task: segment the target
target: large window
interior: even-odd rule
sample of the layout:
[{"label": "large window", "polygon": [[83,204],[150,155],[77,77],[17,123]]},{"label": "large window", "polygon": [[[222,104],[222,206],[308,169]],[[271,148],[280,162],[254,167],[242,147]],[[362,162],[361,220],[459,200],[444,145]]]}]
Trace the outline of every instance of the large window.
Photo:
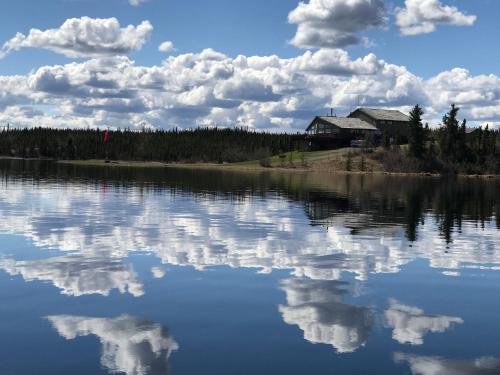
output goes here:
[{"label": "large window", "polygon": [[311,126],[311,128],[306,132],[311,135],[318,134],[333,134],[338,132],[338,130],[336,126],[331,124],[326,124],[319,122],[315,123]]}]

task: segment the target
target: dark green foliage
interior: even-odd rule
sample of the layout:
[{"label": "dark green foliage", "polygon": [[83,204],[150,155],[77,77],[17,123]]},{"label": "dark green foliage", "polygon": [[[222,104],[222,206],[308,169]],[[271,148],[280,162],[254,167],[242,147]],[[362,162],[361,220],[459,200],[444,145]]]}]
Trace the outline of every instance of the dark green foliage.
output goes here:
[{"label": "dark green foliage", "polygon": [[42,128],[32,128],[30,129],[13,129],[0,132],[0,155],[30,158],[79,159],[103,159],[108,158],[118,160],[181,162],[213,162],[217,163],[256,160],[280,153],[300,148],[304,142],[303,137],[294,135],[256,132],[238,128],[231,129],[201,128],[193,130],[145,131],[140,132],[124,131],[109,131],[109,142],[104,142],[104,131],[96,130],[61,130]]},{"label": "dark green foliage", "polygon": [[418,105],[413,109],[410,116],[410,131],[408,153],[404,153],[394,147],[390,148],[384,147],[384,151],[377,153],[374,157],[381,162],[387,172],[418,172],[448,174],[500,174],[500,131],[491,131],[487,125],[484,129],[479,128],[473,132],[467,132],[467,120],[459,122],[458,118],[459,108],[452,104],[450,111],[443,118],[442,128],[431,130],[428,125],[422,127],[421,118],[423,111]]},{"label": "dark green foliage", "polygon": [[425,131],[423,127],[422,120],[422,116],[424,113],[422,109],[419,105],[416,105],[410,113],[409,134],[409,154],[414,157],[420,159],[424,156]]},{"label": "dark green foliage", "polygon": [[462,130],[459,126],[459,122],[457,118],[459,108],[452,104],[450,111],[443,117],[443,126],[441,129],[439,140],[440,150],[441,157],[445,160],[451,162],[458,162],[463,156],[463,150],[459,150],[461,146],[463,146],[465,134],[465,130]]}]

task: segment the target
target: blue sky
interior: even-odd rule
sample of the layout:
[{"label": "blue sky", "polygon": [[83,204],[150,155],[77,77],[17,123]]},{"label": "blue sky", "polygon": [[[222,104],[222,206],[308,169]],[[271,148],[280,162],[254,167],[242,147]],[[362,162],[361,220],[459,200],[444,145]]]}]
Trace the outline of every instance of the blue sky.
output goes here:
[{"label": "blue sky", "polygon": [[[306,0],[300,10],[298,0],[235,2],[230,0],[150,0],[133,6],[126,0],[19,0],[6,5],[0,15],[0,44],[9,41],[19,32],[27,36],[32,28],[44,31],[60,28],[67,19],[89,17],[89,27],[95,27],[93,20],[115,18],[122,29],[130,25],[136,27],[146,20],[152,27],[140,35],[137,43],[122,50],[106,50],[106,46],[96,46],[100,39],[88,42],[100,52],[76,51],[70,46],[56,47],[47,39],[61,37],[47,34],[43,40],[28,40],[8,50],[0,60],[0,75],[13,86],[13,75],[24,76],[29,92],[11,93],[4,88],[3,105],[0,100],[0,121],[10,121],[32,126],[39,116],[45,126],[55,126],[59,123],[69,126],[125,126],[129,122],[136,123],[141,112],[144,122],[156,127],[232,124],[289,130],[299,129],[306,116],[333,106],[341,113],[348,112],[354,100],[368,106],[392,107],[407,110],[412,102],[429,106],[428,120],[437,122],[450,102],[462,104],[464,115],[480,124],[500,122],[500,104],[496,107],[500,69],[500,51],[495,35],[500,35],[500,24],[496,19],[500,11],[500,2],[492,0]],[[341,60],[342,72],[316,72],[312,77],[310,68],[290,71],[286,79],[299,80],[287,88],[277,77],[283,66],[266,76],[260,74],[265,68],[238,71],[241,66],[231,66],[229,75],[206,82],[197,80],[171,89],[166,78],[162,80],[163,90],[184,97],[169,97],[161,104],[152,104],[135,84],[142,86],[140,76],[134,84],[108,71],[122,87],[133,87],[136,94],[119,95],[100,92],[87,95],[68,92],[65,99],[62,90],[33,84],[41,75],[40,69],[51,70],[60,65],[128,56],[135,69],[163,66],[163,76],[176,75],[172,67],[165,67],[163,59],[201,52],[208,47],[224,55],[227,63],[233,65],[237,56],[254,57],[277,56],[281,59],[298,59],[309,51],[326,53],[334,66]],[[387,68],[378,63],[359,63],[346,74],[342,60],[364,59],[371,54],[396,70],[386,77]],[[380,84],[377,93],[352,92],[352,85],[373,87],[373,82]],[[457,82],[447,95],[427,91],[444,85],[446,81]],[[176,47],[167,53],[158,51],[158,46],[167,39]],[[243,78],[247,94],[250,86],[255,94],[245,95],[235,93]],[[402,25],[399,17],[406,11],[413,24]],[[66,71],[71,88],[82,84]],[[325,20],[311,19],[313,12],[322,12]],[[452,77],[441,77],[437,82],[431,81],[445,72],[454,72]],[[313,59],[306,56],[299,63],[308,66]],[[401,81],[412,82],[411,87],[398,87]],[[438,94],[442,96],[438,105],[431,100]],[[205,100],[192,99],[203,91]],[[236,76],[241,81],[235,82],[222,83]],[[331,93],[327,94],[325,84],[331,82]],[[455,68],[464,68],[468,72],[455,72]],[[206,64],[198,56],[196,64]],[[415,88],[420,79],[423,87]],[[365,81],[370,76],[374,82]],[[296,12],[295,21],[291,12]]]}]

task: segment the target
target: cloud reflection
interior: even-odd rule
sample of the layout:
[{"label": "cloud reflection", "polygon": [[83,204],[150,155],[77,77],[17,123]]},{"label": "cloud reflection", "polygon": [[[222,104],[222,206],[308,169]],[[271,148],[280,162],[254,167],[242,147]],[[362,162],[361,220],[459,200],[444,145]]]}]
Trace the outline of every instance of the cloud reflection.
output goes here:
[{"label": "cloud reflection", "polygon": [[500,358],[490,357],[485,357],[469,360],[460,360],[437,357],[423,356],[400,353],[395,353],[394,359],[397,363],[406,364],[410,367],[412,375],[495,375],[500,373]]},{"label": "cloud reflection", "polygon": [[336,281],[319,281],[307,279],[287,279],[282,284],[282,289],[286,292],[287,306],[279,306],[279,310],[282,314],[285,322],[291,325],[297,325],[304,333],[304,338],[308,341],[315,344],[319,343],[332,345],[340,353],[348,353],[353,352],[366,343],[373,326],[373,319],[372,312],[367,308],[343,303],[342,298],[348,292],[344,289],[347,284]]},{"label": "cloud reflection", "polygon": [[389,302],[389,308],[385,312],[385,317],[389,326],[393,329],[393,339],[402,344],[422,345],[424,342],[423,338],[428,333],[443,333],[454,324],[461,324],[464,322],[462,318],[439,315],[426,315],[423,310],[416,307],[408,306],[400,303],[392,298]]},{"label": "cloud reflection", "polygon": [[167,361],[172,352],[178,350],[179,346],[175,340],[169,335],[165,328],[160,325],[131,316],[124,315],[114,319],[108,318],[95,318],[64,315],[46,317],[61,336],[68,340],[83,336],[93,335],[98,337],[102,345],[101,364],[111,373],[123,373],[127,375],[168,375],[168,365]]},{"label": "cloud reflection", "polygon": [[[131,266],[125,263],[125,259],[135,252],[148,252],[158,257],[161,263],[193,267],[199,270],[213,266],[220,266],[257,268],[265,272],[277,269],[289,269],[295,277],[317,280],[341,280],[343,272],[353,273],[358,280],[366,280],[374,273],[397,273],[405,265],[417,259],[428,259],[431,267],[439,268],[444,275],[459,275],[456,271],[466,267],[500,269],[500,247],[494,245],[499,232],[493,223],[485,223],[480,232],[475,225],[463,224],[460,238],[450,249],[431,219],[421,226],[419,239],[413,243],[406,238],[404,226],[397,217],[388,225],[369,210],[360,215],[346,212],[348,197],[325,198],[316,196],[311,210],[311,204],[283,199],[267,199],[244,195],[236,201],[195,194],[175,194],[167,188],[146,190],[143,186],[114,187],[103,191],[97,185],[81,183],[45,182],[34,188],[24,181],[14,179],[3,183],[0,193],[0,232],[27,236],[36,247],[54,249],[70,254],[45,260],[21,261],[10,255],[0,261],[0,267],[13,275],[20,275],[29,280],[39,280],[51,282],[66,294],[76,296],[95,293],[107,295],[114,289],[140,297],[144,292]],[[329,228],[310,225],[315,221],[304,212],[329,223]],[[154,277],[161,277],[164,273],[159,265],[151,270]]]},{"label": "cloud reflection", "polygon": [[13,259],[0,259],[0,268],[4,269],[9,275],[20,275],[27,281],[37,280],[50,282],[64,294],[74,296],[97,294],[108,296],[112,289],[116,289],[123,293],[127,292],[136,297],[144,295],[143,285],[137,281],[132,265],[125,265],[121,259],[95,257],[90,255],[77,254],[44,259],[17,261]]}]

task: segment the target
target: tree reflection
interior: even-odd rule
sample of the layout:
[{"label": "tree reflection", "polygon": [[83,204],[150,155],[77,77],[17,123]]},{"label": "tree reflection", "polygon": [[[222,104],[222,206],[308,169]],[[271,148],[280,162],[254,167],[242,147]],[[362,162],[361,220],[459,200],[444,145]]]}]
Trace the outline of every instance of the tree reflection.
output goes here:
[{"label": "tree reflection", "polygon": [[412,242],[417,241],[419,229],[429,217],[434,219],[441,235],[449,245],[453,241],[453,237],[460,235],[464,221],[475,223],[483,229],[487,223],[495,222],[497,228],[500,228],[499,216],[500,212],[500,182],[496,180],[455,178],[457,179],[407,177],[401,178],[374,176],[346,177],[343,184],[338,183],[332,186],[332,190],[327,192],[327,186],[321,186],[324,191],[309,191],[306,200],[306,211],[314,224],[321,224],[327,227],[339,222],[338,218],[346,214],[350,214],[350,221],[345,224],[351,228],[353,235],[360,234],[364,230],[376,228],[382,229],[395,225],[404,226],[407,239]]}]

